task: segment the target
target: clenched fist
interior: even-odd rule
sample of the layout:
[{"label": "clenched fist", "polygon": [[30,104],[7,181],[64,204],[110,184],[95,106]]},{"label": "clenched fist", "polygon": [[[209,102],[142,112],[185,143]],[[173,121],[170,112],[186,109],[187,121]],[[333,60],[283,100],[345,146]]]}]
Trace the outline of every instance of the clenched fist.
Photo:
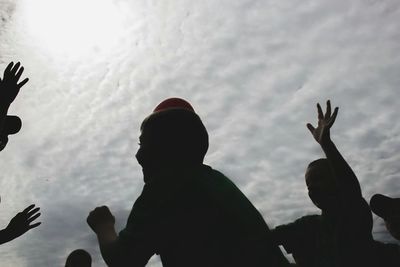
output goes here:
[{"label": "clenched fist", "polygon": [[88,224],[95,233],[98,234],[103,231],[109,229],[114,229],[115,219],[111,212],[107,206],[102,206],[96,208],[88,214],[87,221]]}]

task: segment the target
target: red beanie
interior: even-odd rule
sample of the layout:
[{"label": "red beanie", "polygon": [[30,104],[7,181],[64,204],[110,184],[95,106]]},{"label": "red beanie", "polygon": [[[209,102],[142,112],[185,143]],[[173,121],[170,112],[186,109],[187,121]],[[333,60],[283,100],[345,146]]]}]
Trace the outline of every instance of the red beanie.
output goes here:
[{"label": "red beanie", "polygon": [[175,98],[169,98],[163,101],[159,104],[156,107],[153,111],[153,113],[155,112],[164,111],[170,109],[184,109],[195,113],[194,109],[193,108],[190,104],[190,103],[183,99],[173,97]]},{"label": "red beanie", "polygon": [[185,160],[189,160],[198,162],[202,162],[208,149],[208,134],[206,129],[200,118],[195,112],[190,103],[183,99],[174,97],[163,100],[160,104],[157,105],[152,114],[145,118],[140,127],[141,131],[146,128],[148,133],[158,137],[154,140],[157,140],[165,145],[165,151],[170,149],[175,153],[186,156]]}]

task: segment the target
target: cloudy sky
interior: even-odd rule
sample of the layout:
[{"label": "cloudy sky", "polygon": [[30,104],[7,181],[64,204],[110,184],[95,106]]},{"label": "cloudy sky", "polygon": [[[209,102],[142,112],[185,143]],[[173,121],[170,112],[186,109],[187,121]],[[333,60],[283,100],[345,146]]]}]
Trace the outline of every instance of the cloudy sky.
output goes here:
[{"label": "cloudy sky", "polygon": [[[165,97],[178,96],[189,100],[209,130],[210,148],[205,162],[223,172],[233,180],[261,212],[270,227],[289,222],[305,214],[319,213],[308,198],[304,182],[304,173],[307,163],[323,155],[306,128],[306,122],[316,123],[316,103],[331,99],[334,106],[341,107],[331,136],[358,175],[366,200],[378,192],[400,197],[400,153],[399,87],[400,83],[400,33],[399,28],[400,2],[396,0],[356,0],[352,1],[288,0],[151,1],[147,0],[0,0],[0,71],[11,61],[21,61],[30,80],[13,104],[10,113],[19,115],[24,122],[20,134],[11,137],[7,147],[0,154],[1,181],[0,227],[4,227],[16,213],[33,202],[42,208],[41,226],[12,242],[0,247],[1,266],[63,266],[66,257],[73,249],[84,248],[93,255],[94,266],[105,266],[100,257],[95,237],[86,224],[87,213],[98,205],[107,204],[116,216],[118,230],[123,227],[132,205],[143,185],[141,171],[134,157],[137,147],[140,121]],[[379,241],[394,242],[385,231],[381,219],[374,217],[374,235]],[[161,266],[156,257],[148,266]]]}]

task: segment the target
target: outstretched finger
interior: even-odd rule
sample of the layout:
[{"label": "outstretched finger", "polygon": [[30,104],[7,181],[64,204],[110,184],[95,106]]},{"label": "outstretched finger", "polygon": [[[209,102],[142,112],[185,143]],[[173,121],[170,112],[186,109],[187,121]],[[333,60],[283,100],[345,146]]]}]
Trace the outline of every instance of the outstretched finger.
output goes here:
[{"label": "outstretched finger", "polygon": [[310,132],[313,134],[315,130],[315,127],[311,126],[313,125],[309,123],[306,124],[308,125],[306,125]]},{"label": "outstretched finger", "polygon": [[38,207],[28,212],[27,215],[29,218],[31,216],[40,210],[40,208]]},{"label": "outstretched finger", "polygon": [[323,117],[323,113],[321,107],[319,103],[317,103],[318,117],[319,121],[321,119],[323,119],[324,115]]},{"label": "outstretched finger", "polygon": [[24,209],[23,212],[23,213],[27,213],[36,206],[34,205],[36,204],[31,204],[31,205]]},{"label": "outstretched finger", "polygon": [[4,76],[10,72],[12,68],[14,63],[12,62],[10,62],[7,66],[5,70],[4,71]]},{"label": "outstretched finger", "polygon": [[31,229],[35,228],[41,224],[41,222],[36,223],[31,225],[29,225],[29,229]]},{"label": "outstretched finger", "polygon": [[35,215],[27,220],[29,224],[39,217],[41,214],[42,213],[39,213]]},{"label": "outstretched finger", "polygon": [[24,70],[24,67],[21,67],[16,74],[14,80],[15,78],[15,80],[17,83],[20,78]]},{"label": "outstretched finger", "polygon": [[337,107],[336,107],[328,123],[328,126],[331,127],[334,123],[336,119],[338,112],[339,108]]},{"label": "outstretched finger", "polygon": [[325,115],[325,119],[329,119],[331,115],[331,104],[329,99],[327,102],[327,106]]},{"label": "outstretched finger", "polygon": [[17,62],[11,70],[11,73],[14,77],[16,73],[20,66],[20,62]]},{"label": "outstretched finger", "polygon": [[18,90],[19,89],[29,81],[29,78],[26,78],[16,86],[18,86]]},{"label": "outstretched finger", "polygon": [[10,75],[10,72],[12,68],[14,63],[12,62],[10,62],[7,66],[4,71],[3,78],[3,80],[7,80]]}]

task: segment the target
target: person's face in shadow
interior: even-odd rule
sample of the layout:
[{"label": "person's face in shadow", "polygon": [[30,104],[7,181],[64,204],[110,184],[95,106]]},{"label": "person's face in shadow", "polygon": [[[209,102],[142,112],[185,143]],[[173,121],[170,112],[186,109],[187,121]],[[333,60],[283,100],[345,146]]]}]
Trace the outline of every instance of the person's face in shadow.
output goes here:
[{"label": "person's face in shadow", "polygon": [[150,180],[154,179],[163,175],[167,175],[174,169],[179,166],[179,151],[178,146],[174,145],[174,139],[164,135],[160,131],[155,132],[148,129],[144,127],[141,132],[139,146],[139,148],[136,154],[136,158],[138,162],[142,167],[145,182],[149,182]]},{"label": "person's face in shadow", "polygon": [[308,167],[305,174],[305,179],[308,190],[308,194],[315,206],[324,211],[328,211],[334,208],[337,202],[337,192],[332,173],[330,169],[324,164],[317,163],[312,166]]},{"label": "person's face in shadow", "polygon": [[199,117],[193,112],[181,109],[172,109],[163,112],[155,113],[145,119],[141,126],[141,134],[139,139],[140,147],[136,154],[137,159],[142,168],[145,182],[153,181],[162,177],[169,177],[192,169],[202,164],[206,152],[208,148],[208,135],[206,130]]}]

